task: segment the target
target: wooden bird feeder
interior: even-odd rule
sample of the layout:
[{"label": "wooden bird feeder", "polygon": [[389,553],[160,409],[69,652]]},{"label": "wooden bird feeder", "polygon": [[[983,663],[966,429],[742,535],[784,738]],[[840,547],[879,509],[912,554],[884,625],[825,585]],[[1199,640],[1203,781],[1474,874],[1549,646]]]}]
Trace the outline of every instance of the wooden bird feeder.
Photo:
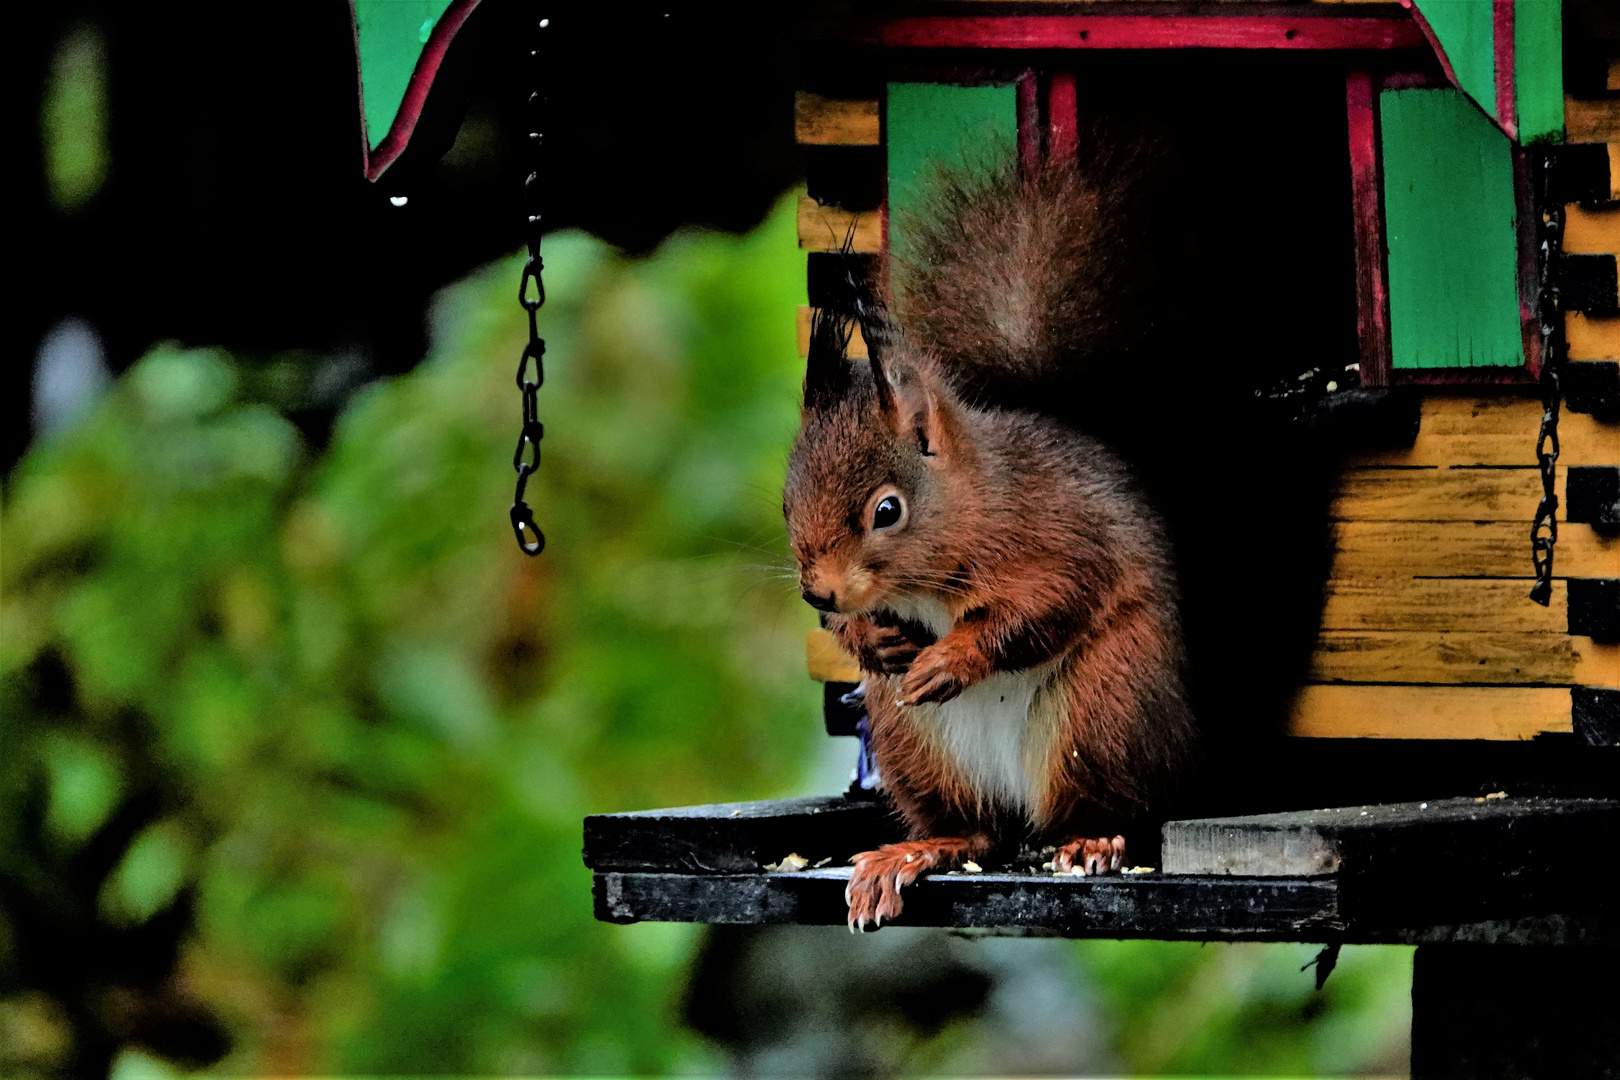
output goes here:
[{"label": "wooden bird feeder", "polygon": [[[803,352],[814,305],[835,305],[852,267],[905,240],[892,227],[924,170],[998,139],[1029,163],[1074,150],[1077,114],[1105,68],[1115,82],[1138,86],[1179,65],[1219,74],[1270,62],[1308,73],[1321,102],[1320,129],[1342,140],[1337,166],[1313,197],[1341,207],[1360,396],[1400,393],[1403,435],[1346,457],[1331,508],[1334,544],[1317,644],[1263,789],[1235,816],[1168,822],[1155,871],[1096,878],[1057,877],[1034,870],[930,875],[909,891],[901,924],[1084,936],[1420,944],[1415,988],[1414,1075],[1485,1075],[1532,1060],[1567,1075],[1619,1058],[1614,980],[1594,1000],[1574,985],[1620,941],[1620,906],[1597,880],[1620,819],[1620,445],[1620,94],[1620,58],[1594,80],[1565,79],[1564,3],[1542,0],[1178,4],[1094,2],[888,5],[809,31],[815,58],[795,107],[796,137],[807,149],[809,191],[798,209],[799,244],[809,255],[810,305],[798,313]],[[595,871],[597,916],[608,921],[843,924],[848,856],[899,837],[881,803],[838,796],[596,816],[585,820],[585,860]],[[809,637],[809,673],[824,683],[829,734],[853,734],[857,714],[839,700],[862,676],[825,631]],[[1557,498],[1553,571],[1532,566],[1531,530],[1544,494],[1543,467]],[[1496,985],[1539,979],[1535,1000],[1462,992],[1488,968]],[[1556,461],[1537,456],[1547,386],[1558,404]],[[1571,1033],[1559,1050],[1527,1040],[1553,1030]],[[800,871],[778,864],[791,851],[811,863]],[[1528,596],[1542,572],[1544,605]]]}]

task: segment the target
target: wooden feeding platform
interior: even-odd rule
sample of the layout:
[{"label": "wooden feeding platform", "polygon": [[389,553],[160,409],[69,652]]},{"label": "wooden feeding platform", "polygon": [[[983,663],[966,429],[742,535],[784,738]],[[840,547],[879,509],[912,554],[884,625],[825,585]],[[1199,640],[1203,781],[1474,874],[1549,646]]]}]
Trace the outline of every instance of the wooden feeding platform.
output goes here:
[{"label": "wooden feeding platform", "polygon": [[[1620,903],[1595,869],[1620,835],[1620,799],[1480,797],[1174,821],[1163,825],[1159,868],[1084,878],[1041,870],[1039,852],[1028,852],[1008,867],[927,875],[910,888],[898,924],[1082,937],[1373,943],[1471,942],[1541,944],[1620,943]],[[740,924],[843,925],[849,855],[901,837],[882,804],[831,797],[726,804],[589,817],[585,823],[585,862],[594,869],[596,917],[611,922],[659,921]],[[807,861],[803,870],[783,867],[789,854]]]}]

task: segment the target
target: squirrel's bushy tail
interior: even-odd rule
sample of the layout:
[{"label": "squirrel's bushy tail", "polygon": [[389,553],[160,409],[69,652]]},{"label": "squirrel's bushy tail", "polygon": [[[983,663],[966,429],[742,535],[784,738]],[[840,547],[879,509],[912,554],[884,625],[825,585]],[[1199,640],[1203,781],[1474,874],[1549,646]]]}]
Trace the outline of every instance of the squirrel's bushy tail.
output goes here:
[{"label": "squirrel's bushy tail", "polygon": [[1157,143],[1140,137],[1127,138],[1094,121],[1081,127],[1078,159],[1047,164],[1032,175],[1021,173],[1014,154],[1001,154],[1004,164],[987,169],[936,172],[927,182],[917,210],[896,216],[905,243],[890,260],[887,302],[908,341],[932,353],[965,397],[989,404],[1038,405],[1045,395],[1072,383],[1089,365],[1124,352],[1147,326],[1151,262],[1146,252],[1145,205],[1150,176],[1164,157]]}]

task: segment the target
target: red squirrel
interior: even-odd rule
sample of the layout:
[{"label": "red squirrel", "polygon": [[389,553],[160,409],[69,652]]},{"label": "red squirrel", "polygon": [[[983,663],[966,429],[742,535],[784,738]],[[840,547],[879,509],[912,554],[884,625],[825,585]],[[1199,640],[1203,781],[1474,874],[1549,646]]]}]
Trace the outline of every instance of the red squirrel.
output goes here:
[{"label": "red squirrel", "polygon": [[996,855],[1025,840],[1056,844],[1055,870],[1095,873],[1121,869],[1126,854],[1122,830],[1173,784],[1193,752],[1194,724],[1186,697],[1175,572],[1164,527],[1120,460],[1100,442],[1052,418],[1086,366],[1126,347],[1139,324],[1132,294],[1139,281],[1127,232],[1140,171],[1127,148],[1022,177],[1011,167],[976,176],[938,175],[924,212],[906,221],[905,263],[891,258],[878,301],[860,321],[871,359],[864,364],[843,358],[852,322],[834,312],[817,313],[804,390],[802,424],[790,457],[783,503],[802,594],[864,671],[871,740],[886,792],[907,826],[910,839],[856,855],[846,896],[852,930],[901,913],[901,889],[925,873]]}]

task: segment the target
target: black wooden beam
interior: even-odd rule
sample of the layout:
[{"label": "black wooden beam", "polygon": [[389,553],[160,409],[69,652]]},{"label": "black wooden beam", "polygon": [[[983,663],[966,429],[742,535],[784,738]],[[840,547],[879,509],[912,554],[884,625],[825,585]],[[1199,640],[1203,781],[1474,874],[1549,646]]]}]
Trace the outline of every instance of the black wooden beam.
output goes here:
[{"label": "black wooden beam", "polygon": [[805,148],[807,187],[807,194],[819,203],[857,212],[876,210],[883,201],[886,177],[884,148],[880,146],[810,146]]},{"label": "black wooden beam", "polygon": [[1604,535],[1614,535],[1620,531],[1620,466],[1575,466],[1569,468],[1566,491],[1566,518],[1569,522],[1591,524]]},{"label": "black wooden beam", "polygon": [[1572,687],[1572,718],[1575,736],[1588,746],[1615,747],[1620,746],[1620,689],[1597,687]]},{"label": "black wooden beam", "polygon": [[[1331,880],[1269,880],[1123,875],[1087,878],[1046,874],[957,874],[928,876],[906,889],[905,910],[897,923],[908,926],[989,927],[1073,936],[1280,940],[1332,940],[1345,930],[1336,913],[1337,885]],[[729,876],[646,873],[598,873],[594,890],[597,918],[614,922],[654,921],[844,925],[848,908],[844,896],[849,867]]]},{"label": "black wooden beam", "polygon": [[902,838],[899,824],[882,803],[853,801],[837,796],[719,804],[639,812],[589,816],[584,820],[584,862],[593,869],[635,871],[661,870],[690,873],[751,873],[792,853],[816,862],[827,857],[842,861],[857,852]]},{"label": "black wooden beam", "polygon": [[1566,404],[1571,411],[1589,414],[1600,421],[1610,424],[1620,419],[1620,363],[1612,360],[1570,360],[1562,369],[1561,381]]},{"label": "black wooden beam", "polygon": [[[1387,944],[1473,943],[1507,945],[1620,945],[1620,919],[1610,912],[1541,915],[1467,921],[1402,923],[1363,918],[1343,910],[1342,886],[1335,878],[1258,878],[1139,875],[1084,878],[1038,874],[956,874],[927,876],[906,890],[906,910],[891,925],[972,929],[996,933],[1075,937]],[[799,872],[734,875],[598,872],[593,885],[596,918],[613,923],[648,921],[729,924],[844,925],[847,911],[843,895],[849,868]],[[1409,884],[1397,879],[1388,884],[1395,891]]]},{"label": "black wooden beam", "polygon": [[1507,797],[1463,799],[1170,822],[1164,826],[1163,868],[1170,873],[1335,877],[1340,887],[1340,914],[1362,926],[1394,928],[1552,914],[1591,913],[1607,909],[1611,892],[1580,869],[1605,862],[1614,837],[1620,834],[1620,800]]},{"label": "black wooden beam", "polygon": [[1481,1077],[1547,1078],[1612,1077],[1620,1073],[1620,981],[1614,977],[1620,953],[1611,948],[1484,948],[1474,945],[1435,945],[1418,948],[1414,962],[1411,1070],[1412,1080],[1470,1080]]},{"label": "black wooden beam", "polygon": [[1549,152],[1548,201],[1555,204],[1569,203],[1600,204],[1608,202],[1612,191],[1608,149],[1606,144],[1575,144],[1552,148]]},{"label": "black wooden beam", "polygon": [[1571,578],[1568,583],[1568,633],[1590,637],[1601,643],[1620,643],[1620,579],[1588,578]]},{"label": "black wooden beam", "polygon": [[1558,279],[1567,309],[1600,316],[1610,316],[1620,313],[1620,277],[1617,273],[1616,257],[1612,254],[1567,254],[1560,257]]}]

